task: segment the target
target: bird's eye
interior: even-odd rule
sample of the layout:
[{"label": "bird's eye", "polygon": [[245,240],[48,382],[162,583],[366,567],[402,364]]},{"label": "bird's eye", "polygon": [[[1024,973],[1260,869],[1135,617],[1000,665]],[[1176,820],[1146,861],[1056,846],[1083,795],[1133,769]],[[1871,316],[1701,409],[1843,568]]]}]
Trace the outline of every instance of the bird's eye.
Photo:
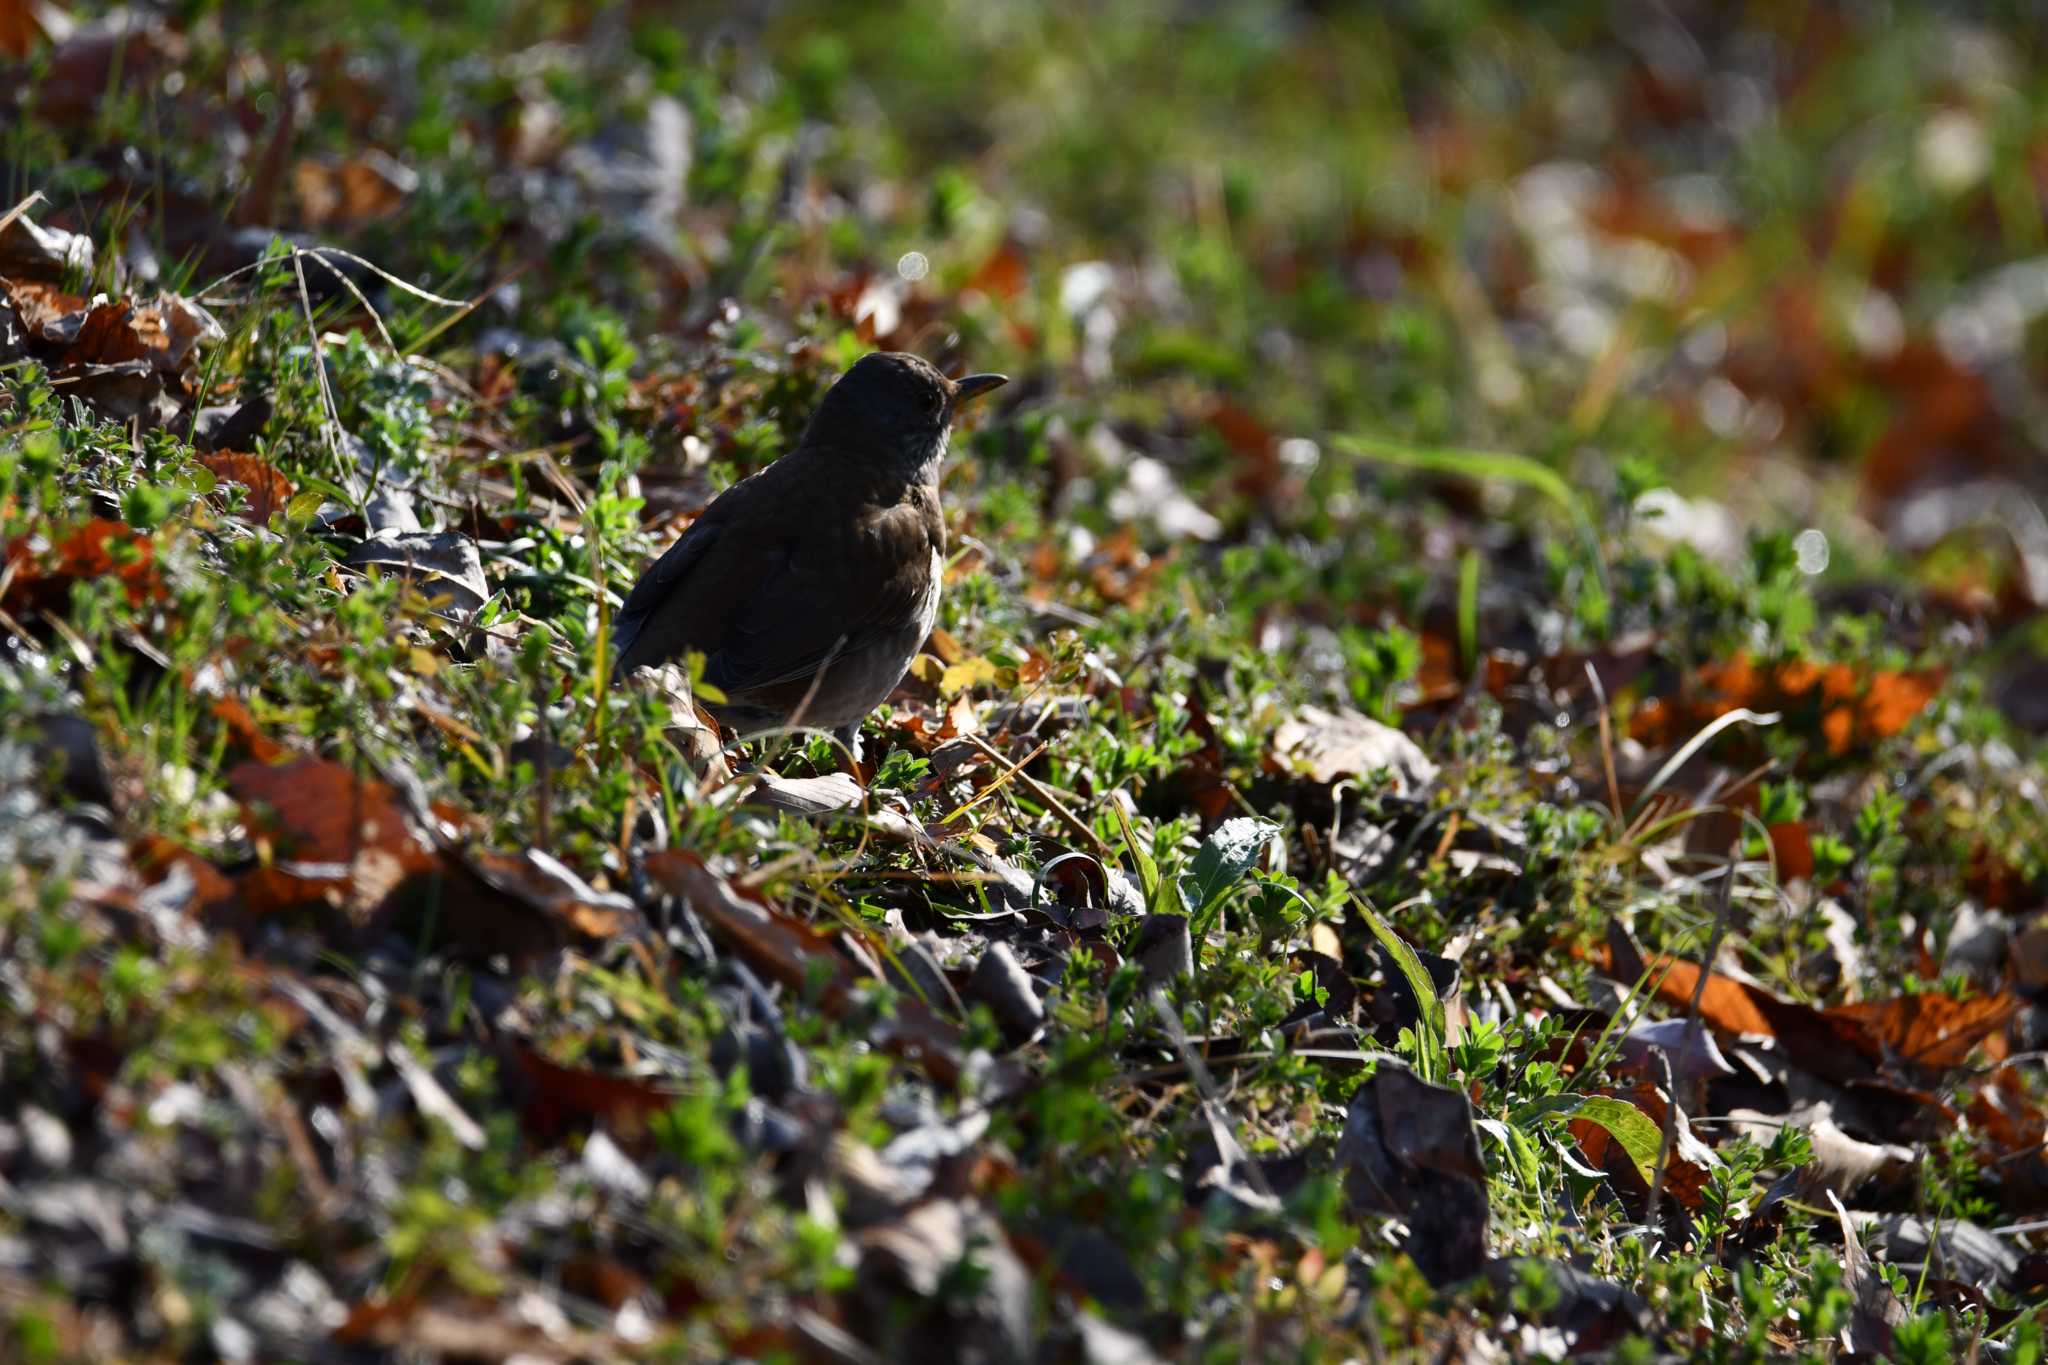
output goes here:
[{"label": "bird's eye", "polygon": [[936,391],[928,391],[923,400],[923,411],[929,416],[936,416],[943,406],[944,396]]}]

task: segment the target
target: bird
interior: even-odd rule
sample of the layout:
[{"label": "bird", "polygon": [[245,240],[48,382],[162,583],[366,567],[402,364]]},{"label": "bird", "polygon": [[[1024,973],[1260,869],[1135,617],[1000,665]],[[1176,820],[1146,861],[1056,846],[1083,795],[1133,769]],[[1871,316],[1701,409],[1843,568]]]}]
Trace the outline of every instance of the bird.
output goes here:
[{"label": "bird", "polygon": [[941,592],[945,538],[938,483],[952,424],[964,405],[1008,382],[992,372],[950,379],[918,355],[873,351],[859,358],[826,392],[794,448],[720,494],[639,578],[612,622],[616,678],[698,653],[705,659],[702,677],[722,698],[705,704],[721,725],[741,737],[795,724],[831,730],[858,762],[860,723],[900,682],[934,627]]}]

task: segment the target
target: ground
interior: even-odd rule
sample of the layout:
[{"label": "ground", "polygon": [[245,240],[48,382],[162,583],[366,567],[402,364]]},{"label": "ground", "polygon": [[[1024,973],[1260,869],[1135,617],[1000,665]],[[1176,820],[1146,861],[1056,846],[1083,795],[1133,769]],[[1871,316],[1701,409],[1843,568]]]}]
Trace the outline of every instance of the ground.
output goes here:
[{"label": "ground", "polygon": [[[0,4],[0,1357],[44,1360],[1773,1358],[2038,1359],[2048,1184],[2041,1076],[2048,487],[2048,69],[2031,7],[1314,5],[780,5],[737,18],[653,5]],[[706,745],[690,671],[613,680],[607,627],[631,581],[723,487],[787,450],[831,379],[876,346],[1012,378],[957,430],[943,485],[950,549],[939,625],[851,765],[818,734]]]}]

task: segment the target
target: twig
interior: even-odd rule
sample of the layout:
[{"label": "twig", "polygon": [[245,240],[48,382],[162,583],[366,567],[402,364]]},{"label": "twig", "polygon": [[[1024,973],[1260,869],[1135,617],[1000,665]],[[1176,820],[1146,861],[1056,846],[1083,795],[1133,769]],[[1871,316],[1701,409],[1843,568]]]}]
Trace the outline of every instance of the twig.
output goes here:
[{"label": "twig", "polygon": [[1663,1049],[1657,1049],[1655,1054],[1661,1067],[1663,1086],[1666,1096],[1659,1151],[1645,1208],[1644,1223],[1654,1237],[1665,1178],[1666,1169],[1675,1138],[1678,1101],[1673,1073],[1668,1056]]},{"label": "twig", "polygon": [[[1020,771],[1017,775],[1017,780],[1079,837],[1086,841],[1102,858],[1107,859],[1109,855],[1108,847],[1092,828],[1054,795],[1049,789],[1029,775]],[[978,735],[965,736],[969,742],[998,764],[1007,765],[1008,759]]]},{"label": "twig", "polygon": [[1597,703],[1602,756],[1613,818],[1618,822],[1624,819],[1615,762],[1609,704],[1597,671],[1590,660],[1585,665],[1586,673]]},{"label": "twig", "polygon": [[997,777],[968,800],[938,822],[942,826],[950,826],[952,822],[985,801],[1000,793],[1001,789],[1020,773],[1022,769],[1049,748],[1049,741],[1042,741],[1024,757],[1004,768]]},{"label": "twig", "polygon": [[32,207],[40,202],[46,202],[46,198],[40,190],[31,192],[27,197],[0,217],[0,232],[3,232]]}]

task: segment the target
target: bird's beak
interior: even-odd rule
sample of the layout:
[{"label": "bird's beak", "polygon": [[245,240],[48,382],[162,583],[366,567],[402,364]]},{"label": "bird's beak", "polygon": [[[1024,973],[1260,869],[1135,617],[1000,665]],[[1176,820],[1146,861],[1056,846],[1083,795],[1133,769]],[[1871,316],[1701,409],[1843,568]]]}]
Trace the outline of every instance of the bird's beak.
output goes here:
[{"label": "bird's beak", "polygon": [[1008,377],[1000,374],[985,373],[966,376],[956,381],[954,386],[956,406],[1008,383]]}]

